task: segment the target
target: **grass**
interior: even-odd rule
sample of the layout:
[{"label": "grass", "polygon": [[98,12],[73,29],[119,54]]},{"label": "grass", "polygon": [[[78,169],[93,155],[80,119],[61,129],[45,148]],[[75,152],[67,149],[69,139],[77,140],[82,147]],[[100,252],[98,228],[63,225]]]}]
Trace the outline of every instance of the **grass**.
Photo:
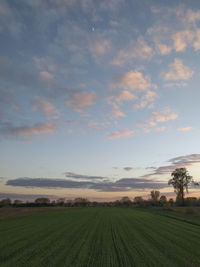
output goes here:
[{"label": "grass", "polygon": [[[80,266],[85,267],[93,266],[97,267],[140,266],[200,266],[200,256],[199,252],[200,244],[200,224],[196,223],[199,218],[194,218],[184,212],[179,218],[178,212],[142,210],[130,208],[73,208],[75,209],[57,210],[53,210],[24,216],[4,218],[0,220],[0,266],[20,267],[45,266],[66,266],[73,267]],[[187,220],[181,217],[182,215],[187,216]]]},{"label": "grass", "polygon": [[33,214],[41,212],[44,212],[52,210],[62,210],[67,208],[61,207],[16,207],[3,207],[1,208],[0,209],[0,219],[9,217],[13,217],[24,216]]}]

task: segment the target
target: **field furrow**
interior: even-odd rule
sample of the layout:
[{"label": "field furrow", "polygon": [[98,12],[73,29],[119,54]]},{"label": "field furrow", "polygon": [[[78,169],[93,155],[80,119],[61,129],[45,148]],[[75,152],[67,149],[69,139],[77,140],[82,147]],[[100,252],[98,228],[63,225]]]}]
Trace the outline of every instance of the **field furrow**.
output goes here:
[{"label": "field furrow", "polygon": [[189,223],[185,221],[173,218],[154,212],[130,208],[74,208],[76,209],[57,210],[40,213],[22,217],[6,218],[0,220],[0,266],[5,267],[48,267],[58,266],[75,267],[103,267],[160,266],[166,267],[177,266],[200,266],[200,227],[196,218],[197,224],[191,224],[189,215],[187,219]]}]

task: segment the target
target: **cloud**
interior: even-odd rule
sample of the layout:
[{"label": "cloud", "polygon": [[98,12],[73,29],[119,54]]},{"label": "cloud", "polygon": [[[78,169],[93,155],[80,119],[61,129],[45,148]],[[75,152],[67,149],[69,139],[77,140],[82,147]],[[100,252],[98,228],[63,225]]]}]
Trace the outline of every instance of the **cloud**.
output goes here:
[{"label": "cloud", "polygon": [[133,105],[134,109],[146,108],[153,108],[155,99],[157,96],[157,92],[150,90],[150,87],[155,88],[153,89],[157,88],[156,85],[152,84],[149,77],[148,76],[144,76],[142,72],[136,71],[130,71],[116,77],[114,81],[110,84],[111,89],[122,88],[124,89],[120,91],[113,93],[113,94],[109,99],[108,103],[111,105],[112,109],[111,113],[116,117],[124,117],[125,113],[122,111],[120,106],[126,101],[133,101],[137,100],[138,102]]},{"label": "cloud", "polygon": [[177,130],[182,131],[183,131],[183,132],[192,130],[192,127],[190,126],[186,127],[180,128]]},{"label": "cloud", "polygon": [[0,199],[7,198],[18,200],[28,200],[32,199],[33,200],[39,198],[44,197],[52,199],[54,199],[58,197],[54,195],[46,195],[42,194],[44,195],[36,194],[24,194],[8,193],[1,193],[0,191]]},{"label": "cloud", "polygon": [[174,48],[177,52],[181,52],[185,50],[189,43],[190,44],[191,44],[194,38],[194,35],[192,31],[188,30],[184,30],[182,31],[176,32],[176,33],[172,35],[172,38],[174,42]]},{"label": "cloud", "polygon": [[174,112],[173,112],[168,108],[166,108],[160,111],[152,112],[151,116],[149,117],[147,121],[141,122],[136,125],[143,130],[143,131],[147,133],[151,131],[151,129],[155,129],[157,131],[163,131],[167,128],[165,126],[161,126],[157,127],[159,123],[164,123],[168,121],[177,119],[178,118],[178,114]]},{"label": "cloud", "polygon": [[135,110],[147,107],[149,108],[153,108],[155,99],[157,96],[157,92],[149,90],[148,90],[145,95],[142,96],[140,102],[135,104],[134,103],[134,108]]},{"label": "cloud", "polygon": [[111,87],[114,88],[122,88],[127,90],[136,91],[144,91],[148,89],[151,85],[149,78],[144,76],[141,72],[137,71],[131,71],[123,74],[116,78],[115,82],[111,84]]},{"label": "cloud", "polygon": [[126,171],[130,171],[134,168],[130,167],[124,167],[123,169]]},{"label": "cloud", "polygon": [[152,112],[152,114],[149,119],[150,121],[161,122],[165,122],[171,120],[175,120],[178,116],[178,114],[173,112],[168,108],[166,108],[159,112]]},{"label": "cloud", "polygon": [[188,23],[197,23],[195,22],[200,20],[200,12],[199,10],[195,10],[195,11],[191,9],[187,9],[187,11],[185,15],[185,18]]},{"label": "cloud", "polygon": [[84,109],[89,107],[93,105],[94,105],[96,97],[97,97],[96,93],[93,91],[89,92],[77,92],[73,94],[66,99],[66,104],[74,110],[74,111],[82,113],[84,110]]},{"label": "cloud", "polygon": [[7,179],[8,178],[2,177],[0,177],[0,183]]},{"label": "cloud", "polygon": [[109,97],[107,102],[111,107],[111,115],[115,117],[124,117],[126,116],[124,112],[122,111],[120,106],[124,103],[122,102],[132,101],[136,99],[138,97],[128,90],[122,90],[117,93],[116,93]]},{"label": "cloud", "polygon": [[184,29],[176,32],[173,34],[172,35],[172,39],[174,43],[174,47],[175,51],[179,52],[183,52],[188,46],[192,46],[196,52],[197,51],[200,49],[200,32],[198,23],[200,19],[200,10],[194,11],[190,9],[186,9],[184,13],[185,13],[182,18],[182,21],[184,25]]},{"label": "cloud", "polygon": [[95,57],[96,56],[100,56],[106,53],[110,48],[110,42],[107,40],[100,40],[96,41],[92,44],[91,49],[91,50]]},{"label": "cloud", "polygon": [[173,165],[170,165],[166,166],[162,166],[157,168],[152,172],[154,173],[147,174],[142,176],[142,177],[147,178],[159,175],[161,176],[163,175],[170,174],[175,168],[175,166]]},{"label": "cloud", "polygon": [[17,99],[13,89],[9,87],[9,88],[6,86],[0,86],[0,117],[2,118],[7,115],[6,114],[12,110],[15,110],[15,113],[19,107]]},{"label": "cloud", "polygon": [[94,120],[90,120],[89,122],[88,120],[88,127],[91,129],[99,130],[103,128],[107,128],[107,126],[111,124],[110,122],[105,120],[106,121],[100,122]]},{"label": "cloud", "polygon": [[34,107],[34,110],[43,112],[45,115],[47,119],[57,119],[59,117],[60,113],[49,101],[42,99],[41,100],[38,96],[36,103],[35,102],[33,109]]},{"label": "cloud", "polygon": [[177,52],[183,52],[189,47],[193,47],[195,51],[200,50],[200,40],[198,32],[199,30],[199,20],[200,12],[198,9],[194,11],[195,10],[190,9],[183,5],[179,5],[173,8],[165,7],[157,8],[155,13],[152,8],[152,11],[157,18],[155,23],[147,31],[147,35],[154,41],[155,45],[155,49],[158,53],[162,55],[166,55],[170,53],[170,52],[174,50]]},{"label": "cloud", "polygon": [[34,58],[33,56],[33,61],[36,67],[40,72],[40,77],[43,78],[43,81],[47,81],[47,82],[55,79],[54,75],[51,73],[57,73],[62,75],[66,75],[68,72],[69,71],[67,67],[61,63],[60,62],[58,63],[54,58],[50,57],[41,57],[35,56]]},{"label": "cloud", "polygon": [[193,46],[195,51],[196,51],[200,50],[200,29],[198,29],[197,31],[196,29],[195,41],[194,39]]},{"label": "cloud", "polygon": [[150,129],[156,126],[157,125],[156,122],[152,121],[146,121],[138,123],[137,122],[137,127],[141,128],[145,133],[147,133],[151,131]]},{"label": "cloud", "polygon": [[9,2],[4,0],[1,0],[0,3],[0,33],[4,31],[6,32],[7,31],[11,34],[16,38],[20,35],[24,25],[20,22],[20,15],[17,9],[11,8]]},{"label": "cloud", "polygon": [[105,136],[109,139],[117,139],[122,137],[126,137],[130,136],[134,134],[134,131],[132,130],[131,130],[126,129],[122,130],[108,134]]},{"label": "cloud", "polygon": [[31,187],[50,188],[87,188],[89,187],[94,183],[90,182],[86,182],[84,181],[80,182],[68,180],[60,179],[39,178],[29,178],[25,177],[23,178],[19,178],[11,180],[6,181],[6,185],[12,186]]},{"label": "cloud", "polygon": [[60,179],[38,178],[30,178],[26,177],[24,178],[20,178],[9,180],[7,181],[6,185],[11,186],[18,187],[39,188],[61,188],[92,189],[96,191],[105,192],[119,192],[135,190],[154,189],[164,188],[168,186],[165,182],[150,180],[152,179],[136,178],[123,178],[113,182],[109,181],[101,181],[97,182],[85,181],[76,181]]},{"label": "cloud", "polygon": [[24,137],[29,137],[33,135],[38,135],[42,133],[53,133],[56,127],[54,126],[56,125],[51,122],[48,122],[44,123],[39,123],[32,126],[20,126],[16,127],[11,125],[6,125],[2,128],[0,130],[0,134],[5,136]]},{"label": "cloud", "polygon": [[164,131],[166,128],[166,126],[161,126],[163,127],[158,127],[154,129],[159,132],[161,131]]},{"label": "cloud", "polygon": [[168,88],[173,87],[183,87],[187,86],[187,83],[182,81],[178,82],[174,82],[170,83],[172,82],[164,84],[164,87]]},{"label": "cloud", "polygon": [[193,75],[194,73],[189,67],[185,66],[181,60],[177,58],[175,58],[174,63],[170,64],[169,66],[169,70],[164,75],[164,79],[167,80],[186,80],[190,79]]},{"label": "cloud", "polygon": [[112,106],[111,111],[111,115],[115,117],[125,117],[126,116],[124,112],[120,109],[119,105],[113,102],[112,104],[111,102],[111,108]]},{"label": "cloud", "polygon": [[120,168],[115,166],[111,168],[115,169],[113,170],[118,170]]},{"label": "cloud", "polygon": [[170,159],[169,162],[170,162],[176,165],[178,164],[179,165],[185,164],[187,165],[191,165],[195,163],[200,163],[200,154],[188,154],[190,155],[181,156]]},{"label": "cloud", "polygon": [[174,30],[175,29],[171,27],[171,21],[165,21],[169,19],[168,18],[167,16],[165,19],[163,17],[161,21],[158,17],[155,23],[149,28],[148,28],[146,33],[146,37],[154,43],[154,47],[155,53],[163,56],[167,55],[173,50],[173,46],[171,42],[171,35]]},{"label": "cloud", "polygon": [[134,100],[138,97],[134,95],[130,92],[131,91],[126,90],[122,90],[117,94],[116,101],[119,103],[123,103],[121,102]]},{"label": "cloud", "polygon": [[20,64],[16,61],[14,57],[12,59],[8,57],[4,56],[6,57],[0,57],[0,74],[1,80],[9,84],[16,86],[18,85],[32,88],[34,85],[38,85],[41,78],[34,71],[31,65],[29,64]]},{"label": "cloud", "polygon": [[159,41],[155,41],[156,49],[158,53],[162,55],[166,55],[170,53],[172,49],[169,45],[164,44]]},{"label": "cloud", "polygon": [[66,172],[64,173],[67,178],[77,179],[84,180],[102,180],[107,179],[106,177],[98,176],[91,176],[79,174],[72,172]]},{"label": "cloud", "polygon": [[54,83],[54,77],[50,72],[46,71],[41,71],[40,74],[41,79],[45,82],[45,83],[50,84]]},{"label": "cloud", "polygon": [[129,46],[124,49],[120,50],[116,57],[115,58],[112,62],[113,65],[120,65],[120,66],[130,61],[134,58],[146,59],[151,57],[153,55],[153,51],[152,49],[141,36],[136,42],[132,42]]},{"label": "cloud", "polygon": [[174,171],[174,169],[184,167],[191,166],[195,164],[200,164],[200,154],[189,154],[191,155],[182,156],[173,158],[167,161],[170,162],[170,165],[165,166],[161,166],[157,168],[154,168],[154,170],[152,173],[141,176],[144,178],[148,178],[154,176],[160,175],[160,176],[164,175],[168,174],[167,175]]}]

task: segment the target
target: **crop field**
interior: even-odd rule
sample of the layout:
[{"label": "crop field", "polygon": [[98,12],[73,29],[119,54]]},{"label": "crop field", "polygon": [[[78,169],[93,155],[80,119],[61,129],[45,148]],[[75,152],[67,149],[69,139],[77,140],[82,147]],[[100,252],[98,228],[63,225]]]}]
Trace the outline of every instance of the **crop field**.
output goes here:
[{"label": "crop field", "polygon": [[188,220],[174,216],[170,216],[170,212],[164,214],[132,208],[73,208],[75,209],[58,210],[54,210],[23,216],[4,218],[0,219],[0,266],[4,267],[8,266],[12,267],[51,266],[67,266],[71,267],[82,266],[84,267],[91,266],[99,267],[138,266],[200,266],[200,226],[196,217],[193,222],[188,214]]}]

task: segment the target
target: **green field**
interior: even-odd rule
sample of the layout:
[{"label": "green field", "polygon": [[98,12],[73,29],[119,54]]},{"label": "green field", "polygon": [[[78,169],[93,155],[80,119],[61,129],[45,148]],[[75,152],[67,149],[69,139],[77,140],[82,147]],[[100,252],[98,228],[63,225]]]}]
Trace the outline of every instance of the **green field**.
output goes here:
[{"label": "green field", "polygon": [[198,225],[198,218],[191,220],[189,214],[187,222],[182,216],[171,216],[169,211],[161,213],[131,208],[75,208],[72,209],[48,211],[30,215],[0,219],[0,266],[22,267],[37,266],[67,266],[71,267],[80,266],[100,266],[104,267],[133,266],[200,266],[200,225]]}]

